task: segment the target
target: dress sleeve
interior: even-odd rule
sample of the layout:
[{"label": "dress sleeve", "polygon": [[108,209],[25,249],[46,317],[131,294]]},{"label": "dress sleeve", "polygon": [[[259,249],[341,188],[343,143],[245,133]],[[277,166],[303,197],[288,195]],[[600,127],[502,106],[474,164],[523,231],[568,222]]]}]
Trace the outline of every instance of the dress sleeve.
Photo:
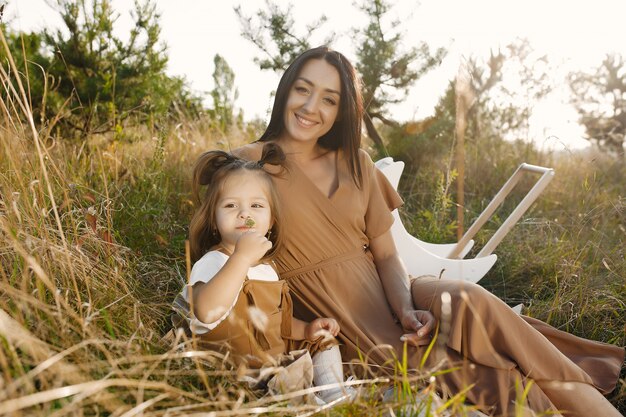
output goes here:
[{"label": "dress sleeve", "polygon": [[228,257],[220,252],[214,250],[209,252],[208,252],[197,261],[193,266],[190,275],[190,286],[200,282],[207,283],[222,269],[228,259]]},{"label": "dress sleeve", "polygon": [[364,174],[364,190],[368,195],[367,208],[365,216],[366,234],[369,239],[375,238],[383,234],[390,228],[394,220],[391,212],[403,204],[403,200],[384,175],[374,164],[369,156],[365,151],[361,151],[361,161]]}]

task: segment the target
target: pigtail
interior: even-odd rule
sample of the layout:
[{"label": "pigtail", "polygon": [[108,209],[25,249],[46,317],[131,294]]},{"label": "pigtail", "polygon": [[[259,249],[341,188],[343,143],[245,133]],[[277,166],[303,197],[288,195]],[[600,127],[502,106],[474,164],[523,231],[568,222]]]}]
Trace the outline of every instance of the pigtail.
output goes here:
[{"label": "pigtail", "polygon": [[200,202],[200,188],[211,184],[214,180],[215,175],[220,169],[233,163],[240,159],[226,152],[218,150],[204,152],[198,159],[194,167],[192,181],[193,194],[197,201]]},{"label": "pigtail", "polygon": [[282,166],[285,163],[286,157],[281,147],[274,143],[268,143],[264,145],[262,150],[262,154],[258,164],[262,167],[266,164]]}]

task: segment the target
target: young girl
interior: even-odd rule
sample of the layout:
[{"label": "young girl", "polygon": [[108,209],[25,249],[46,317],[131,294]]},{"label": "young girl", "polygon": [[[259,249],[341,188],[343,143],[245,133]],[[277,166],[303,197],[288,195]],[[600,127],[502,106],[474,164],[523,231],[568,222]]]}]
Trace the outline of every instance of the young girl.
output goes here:
[{"label": "young girl", "polygon": [[[291,301],[286,282],[279,280],[276,272],[267,262],[281,245],[281,231],[278,221],[280,217],[277,197],[268,170],[278,169],[286,157],[277,145],[271,144],[263,148],[262,157],[258,162],[249,162],[221,151],[210,151],[203,154],[196,163],[193,176],[194,193],[200,204],[190,223],[190,243],[193,266],[189,283],[176,298],[173,308],[185,318],[187,326],[207,347],[224,348],[226,341],[236,363],[245,362],[249,367],[258,368],[265,364],[276,363],[276,358],[304,342],[311,351],[317,351],[313,357],[313,380],[316,386],[344,382],[341,358],[336,344],[327,349],[320,349],[320,339],[333,339],[339,332],[339,324],[333,318],[319,318],[307,323],[292,317]],[[322,391],[319,395],[326,403],[341,396],[352,389],[336,387]],[[198,189],[206,185],[204,197],[200,198]]]}]

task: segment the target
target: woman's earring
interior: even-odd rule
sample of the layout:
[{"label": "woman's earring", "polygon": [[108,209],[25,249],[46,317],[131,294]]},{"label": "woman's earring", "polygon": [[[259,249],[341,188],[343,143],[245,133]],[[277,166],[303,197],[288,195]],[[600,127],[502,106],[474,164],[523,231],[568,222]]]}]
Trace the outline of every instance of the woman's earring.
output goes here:
[{"label": "woman's earring", "polygon": [[270,240],[272,232],[271,228],[267,233],[266,236],[267,239]]}]

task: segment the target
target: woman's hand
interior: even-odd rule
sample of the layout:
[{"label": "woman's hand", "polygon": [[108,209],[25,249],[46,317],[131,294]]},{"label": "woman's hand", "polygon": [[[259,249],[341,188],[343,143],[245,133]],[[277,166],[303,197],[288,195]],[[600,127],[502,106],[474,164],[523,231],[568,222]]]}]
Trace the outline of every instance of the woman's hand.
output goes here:
[{"label": "woman's hand", "polygon": [[409,331],[401,337],[401,341],[405,341],[410,344],[416,346],[428,345],[431,340],[430,334],[435,327],[436,323],[436,319],[431,312],[423,310],[406,310],[400,318],[400,321],[404,330]]},{"label": "woman's hand", "polygon": [[334,337],[338,335],[340,328],[336,320],[332,318],[318,318],[307,324],[305,328],[304,335],[306,339],[311,342],[317,340],[320,336],[324,336],[326,332]]},{"label": "woman's hand", "polygon": [[408,274],[398,255],[390,229],[380,236],[370,240],[370,249],[385,292],[386,297],[393,310],[399,318],[403,329],[407,332],[401,337],[401,341],[406,341],[410,344],[416,346],[426,345],[430,343],[430,334],[436,324],[436,319],[429,311],[415,310],[408,279]]}]

